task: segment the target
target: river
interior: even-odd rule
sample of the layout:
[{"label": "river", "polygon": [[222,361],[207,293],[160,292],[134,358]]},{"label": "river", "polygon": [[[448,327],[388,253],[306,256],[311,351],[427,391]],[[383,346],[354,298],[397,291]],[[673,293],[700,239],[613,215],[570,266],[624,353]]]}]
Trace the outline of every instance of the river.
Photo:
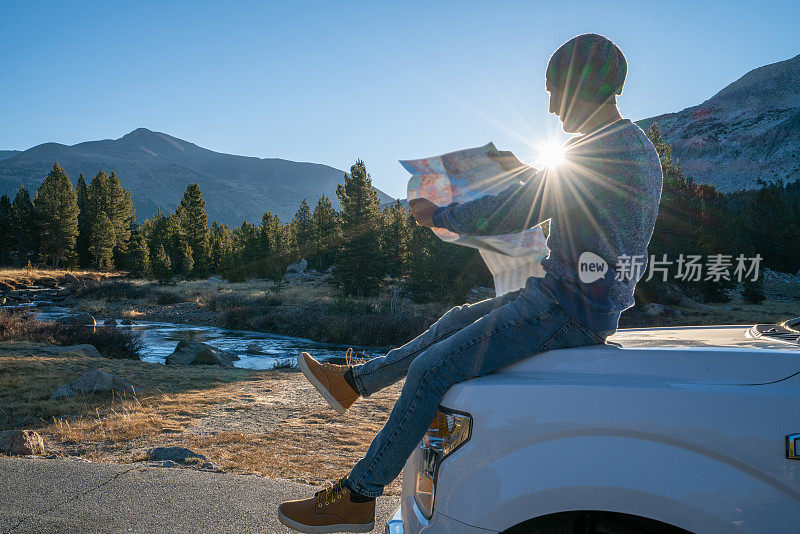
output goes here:
[{"label": "river", "polygon": [[[236,355],[241,359],[234,362],[235,367],[251,369],[269,369],[289,363],[293,365],[299,352],[306,351],[319,360],[341,363],[347,346],[321,343],[306,339],[252,331],[236,330],[207,326],[163,322],[135,321],[134,325],[118,325],[112,328],[128,329],[138,333],[144,345],[140,358],[144,361],[163,364],[167,355],[173,352],[177,344],[181,340],[202,342]],[[47,321],[74,314],[70,309],[47,301],[36,301],[28,303],[12,305],[8,307],[28,307],[38,320]],[[372,348],[355,348],[364,352],[371,358],[382,354],[380,350]],[[97,324],[101,325],[106,318],[95,317]],[[104,325],[97,328],[109,328]]]}]

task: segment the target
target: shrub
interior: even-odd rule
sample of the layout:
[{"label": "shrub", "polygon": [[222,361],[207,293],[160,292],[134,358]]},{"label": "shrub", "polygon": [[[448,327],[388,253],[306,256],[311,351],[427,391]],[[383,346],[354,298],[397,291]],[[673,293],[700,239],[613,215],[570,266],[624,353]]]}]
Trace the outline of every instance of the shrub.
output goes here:
[{"label": "shrub", "polygon": [[747,280],[743,283],[742,297],[745,302],[751,304],[761,304],[765,299],[763,279],[759,279],[755,281]]},{"label": "shrub", "polygon": [[134,284],[127,281],[113,281],[109,282],[97,281],[88,281],[85,286],[74,293],[75,298],[82,299],[114,301],[121,301],[145,298],[151,295],[151,290],[143,286]]},{"label": "shrub", "polygon": [[208,303],[209,309],[216,312],[223,312],[227,310],[243,306],[248,303],[249,300],[237,295],[230,293],[213,296]]},{"label": "shrub", "polygon": [[0,309],[0,341],[25,341],[60,345],[91,344],[106,358],[139,360],[143,344],[140,337],[137,333],[128,330],[122,330],[111,327],[100,327],[68,326],[59,323],[46,321],[37,321],[28,311]]},{"label": "shrub", "polygon": [[169,305],[179,303],[184,300],[178,293],[171,291],[165,290],[161,290],[156,293],[154,300],[156,304],[161,305]]},{"label": "shrub", "polygon": [[407,342],[422,332],[439,317],[439,311],[432,306],[428,309],[400,309],[394,312],[379,312],[366,303],[351,304],[345,305],[345,309],[349,306],[361,307],[361,311],[357,313],[344,312],[341,302],[326,306],[317,306],[286,308],[277,308],[254,316],[241,310],[231,314],[227,320],[232,324],[248,323],[251,328],[285,335],[309,338],[322,342],[368,346],[392,346]]}]

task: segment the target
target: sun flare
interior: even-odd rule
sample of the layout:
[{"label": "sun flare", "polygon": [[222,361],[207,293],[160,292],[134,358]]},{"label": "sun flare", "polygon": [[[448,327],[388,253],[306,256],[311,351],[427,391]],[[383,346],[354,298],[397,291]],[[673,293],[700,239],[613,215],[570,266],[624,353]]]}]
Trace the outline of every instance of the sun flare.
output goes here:
[{"label": "sun flare", "polygon": [[558,166],[565,162],[566,148],[561,144],[554,140],[551,140],[537,145],[538,155],[537,163],[544,168],[552,168]]}]

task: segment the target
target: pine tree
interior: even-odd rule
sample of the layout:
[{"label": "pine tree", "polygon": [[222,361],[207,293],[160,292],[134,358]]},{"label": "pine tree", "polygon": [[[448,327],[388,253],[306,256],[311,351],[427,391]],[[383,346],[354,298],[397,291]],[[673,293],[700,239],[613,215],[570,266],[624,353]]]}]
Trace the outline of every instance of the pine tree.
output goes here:
[{"label": "pine tree", "polygon": [[192,251],[192,262],[194,266],[190,271],[194,274],[202,275],[207,272],[209,260],[209,239],[210,235],[207,216],[205,210],[205,202],[202,197],[201,191],[197,183],[192,183],[187,188],[178,208],[187,242]]},{"label": "pine tree", "polygon": [[[665,253],[674,263],[681,255],[697,255],[704,257],[713,254],[737,254],[728,232],[721,230],[730,225],[728,212],[723,195],[709,184],[696,184],[691,177],[685,174],[678,159],[673,157],[672,150],[663,138],[657,123],[653,123],[648,130],[647,135],[655,147],[660,159],[664,181],[658,215],[648,250],[649,254],[661,258]],[[725,290],[734,286],[732,281],[702,281],[696,282],[679,281],[679,285],[692,294],[699,295],[706,301],[720,302],[729,300]],[[637,287],[636,296],[639,301],[662,301],[672,293],[662,279],[654,278],[649,281],[642,281]],[[670,275],[671,280],[680,280],[677,276],[677,263],[674,264]]]},{"label": "pine tree", "polygon": [[90,226],[88,202],[88,190],[85,178],[83,173],[81,173],[76,186],[77,203],[79,211],[78,216],[78,235],[76,244],[76,248],[78,257],[78,263],[81,267],[90,265],[89,249],[89,242]]},{"label": "pine tree", "polygon": [[268,211],[263,215],[258,234],[259,245],[247,244],[253,241],[249,230],[241,229],[239,237],[242,243],[242,247],[249,262],[255,262],[249,256],[251,250],[259,251],[260,255],[258,274],[277,281],[282,278],[289,263],[288,258],[291,245],[291,229],[292,223],[282,224],[279,217]]},{"label": "pine tree", "polygon": [[400,201],[396,202],[384,209],[384,225],[382,231],[382,247],[387,274],[394,277],[400,276],[407,261],[407,249],[411,234],[411,230],[408,213]]},{"label": "pine tree", "polygon": [[[121,183],[119,186],[122,191],[122,200],[118,210],[115,216],[118,217],[119,222],[115,224],[116,243],[114,255],[124,262],[128,256],[128,247],[130,240],[131,230],[136,220],[135,211],[135,207],[132,200],[130,190],[121,186]],[[112,172],[112,176],[116,179],[116,175]]]},{"label": "pine tree", "polygon": [[78,217],[79,211],[76,194],[65,171],[56,163],[40,185],[33,202],[40,242],[39,252],[43,259],[50,259],[53,267],[57,268],[62,260],[74,258],[76,240],[78,233]]},{"label": "pine tree", "polygon": [[131,236],[128,251],[129,256],[128,263],[130,274],[136,277],[145,277],[149,275],[150,271],[150,260],[149,251],[146,238],[140,230],[139,225],[135,225],[131,232]]},{"label": "pine tree", "polygon": [[647,135],[655,147],[661,163],[665,187],[669,186],[686,188],[692,185],[692,179],[684,174],[682,169],[678,160],[673,157],[671,146],[664,141],[657,122],[653,122],[648,129]]},{"label": "pine tree", "polygon": [[317,270],[324,271],[334,263],[336,250],[341,240],[341,230],[338,213],[334,210],[331,200],[324,194],[318,201],[311,218],[311,250],[309,264]]},{"label": "pine tree", "polygon": [[4,194],[0,198],[0,265],[7,265],[10,261],[10,255],[12,248],[12,243],[11,206],[11,202],[8,196]]},{"label": "pine tree", "polygon": [[188,276],[194,269],[194,263],[192,247],[187,243],[189,242],[184,241],[181,246],[180,256],[181,260],[181,266],[183,274]]},{"label": "pine tree", "polygon": [[442,241],[428,228],[417,225],[409,217],[410,235],[407,251],[408,258],[405,269],[407,275],[405,286],[410,292],[412,299],[418,302],[432,301],[441,302],[462,302],[468,289],[477,285],[486,286],[492,283],[491,276],[476,249],[456,245]]},{"label": "pine tree", "polygon": [[140,231],[145,237],[147,241],[147,246],[150,253],[150,261],[151,267],[155,265],[157,255],[159,248],[164,246],[167,241],[166,228],[166,217],[159,207],[152,217],[143,221],[140,227]]},{"label": "pine tree", "polygon": [[437,264],[441,265],[434,256],[437,237],[427,228],[414,224],[411,228],[411,232],[407,252],[411,260],[407,264],[406,270],[407,278],[405,286],[409,291],[413,301],[422,302],[433,298],[438,292],[438,288],[434,287],[434,280],[436,276]]},{"label": "pine tree", "polygon": [[300,206],[295,215],[293,221],[296,244],[298,250],[301,257],[306,257],[310,254],[311,235],[312,231],[311,212],[307,199],[304,197],[301,202]]},{"label": "pine tree", "polygon": [[264,261],[262,254],[262,246],[259,228],[254,224],[244,221],[240,227],[236,231],[234,239],[241,258],[240,264],[244,278],[258,275],[260,268]]},{"label": "pine tree", "polygon": [[183,261],[184,246],[188,244],[184,233],[184,229],[179,212],[167,213],[165,233],[166,235],[165,250],[171,261],[172,274],[182,274],[187,272],[184,266]]},{"label": "pine tree", "polygon": [[95,219],[91,229],[91,240],[89,246],[90,253],[93,259],[93,263],[96,268],[110,270],[114,268],[114,261],[115,235],[113,226],[108,216],[102,211]]},{"label": "pine tree", "polygon": [[212,225],[210,235],[210,249],[209,266],[212,272],[221,274],[226,256],[232,254],[232,239],[230,230],[227,225],[221,225],[215,220]]},{"label": "pine tree", "polygon": [[171,261],[169,255],[167,254],[163,245],[159,245],[155,255],[154,256],[152,266],[152,271],[154,275],[160,283],[165,283],[169,282],[172,276],[172,270]]},{"label": "pine tree", "polygon": [[[135,218],[135,210],[131,198],[130,191],[122,186],[115,172],[100,171],[90,183],[87,192],[87,222],[92,229],[101,212],[105,214],[111,223],[115,236],[114,258],[122,265],[127,257],[127,249],[130,238],[130,230]],[[95,241],[90,235],[89,242]]]},{"label": "pine tree", "polygon": [[24,265],[34,253],[36,248],[35,229],[35,217],[32,203],[28,192],[24,185],[21,185],[11,205],[10,216],[10,224],[12,239],[12,254],[15,259],[15,264],[20,265]]},{"label": "pine tree", "polygon": [[282,224],[279,217],[267,211],[262,217],[259,233],[261,244],[261,250],[264,256],[272,256],[277,254],[280,248],[280,236]]},{"label": "pine tree", "polygon": [[382,216],[379,200],[363,161],[359,160],[350,168],[350,173],[345,175],[345,184],[337,186],[337,193],[341,206],[340,212],[343,242],[338,252],[335,267],[335,274],[338,284],[346,294],[357,295],[371,295],[376,294],[386,270],[381,260],[380,235]]}]

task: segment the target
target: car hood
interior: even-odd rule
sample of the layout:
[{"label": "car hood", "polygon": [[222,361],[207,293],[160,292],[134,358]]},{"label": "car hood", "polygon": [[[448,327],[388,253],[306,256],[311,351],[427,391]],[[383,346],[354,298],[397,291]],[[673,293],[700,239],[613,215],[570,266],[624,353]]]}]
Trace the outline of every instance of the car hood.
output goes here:
[{"label": "car hood", "polygon": [[717,384],[759,385],[779,381],[800,372],[800,345],[762,339],[754,339],[748,335],[749,326],[717,326],[713,327],[689,327],[625,329],[608,338],[605,345],[556,350],[536,355],[501,369],[497,374],[497,379],[578,380],[582,377],[596,381],[601,374],[603,380],[617,381],[644,380]]}]

